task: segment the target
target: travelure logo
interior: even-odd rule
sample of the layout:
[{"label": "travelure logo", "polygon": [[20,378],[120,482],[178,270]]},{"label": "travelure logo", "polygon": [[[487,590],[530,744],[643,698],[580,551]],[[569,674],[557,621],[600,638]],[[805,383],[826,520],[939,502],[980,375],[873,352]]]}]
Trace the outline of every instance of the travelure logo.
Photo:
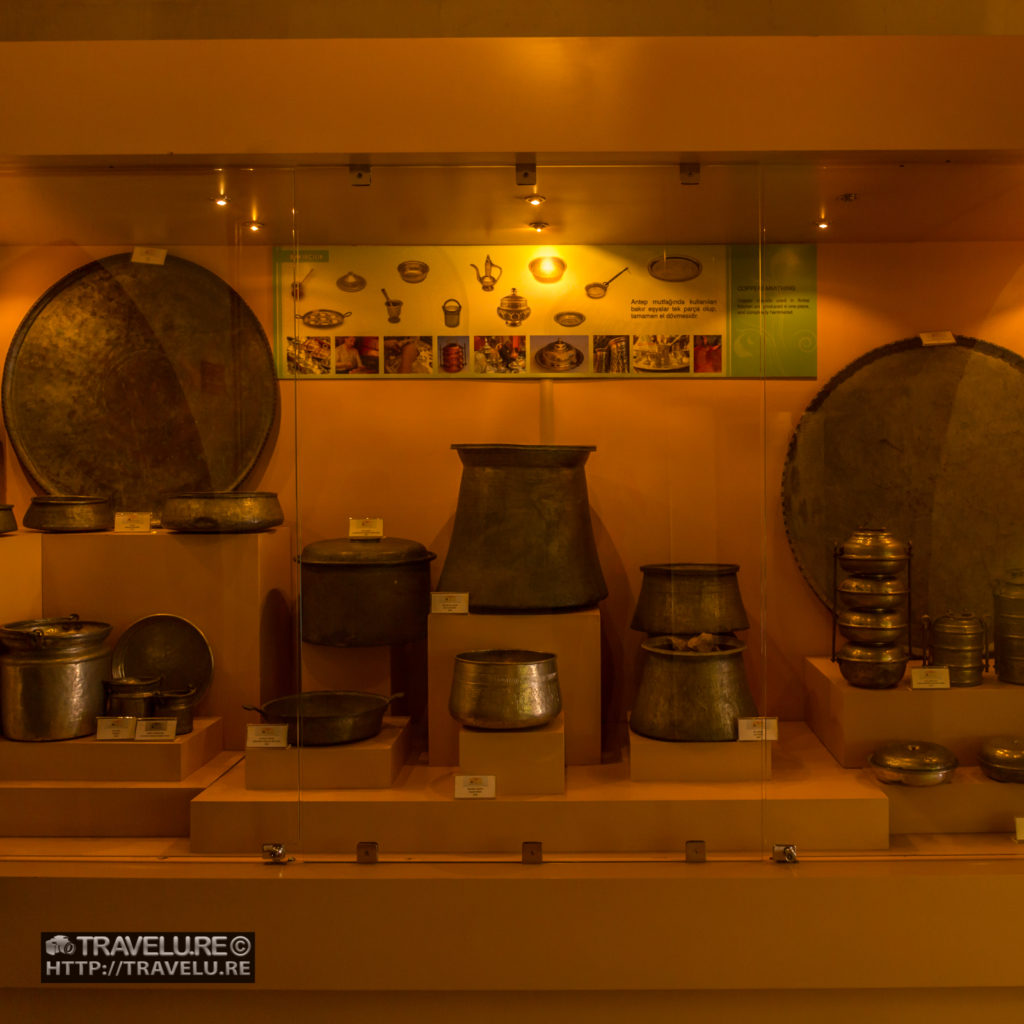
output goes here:
[{"label": "travelure logo", "polygon": [[193,982],[252,983],[255,979],[255,937],[253,932],[196,933],[79,933],[45,932],[41,934],[41,983],[121,982],[140,983],[150,982]]}]

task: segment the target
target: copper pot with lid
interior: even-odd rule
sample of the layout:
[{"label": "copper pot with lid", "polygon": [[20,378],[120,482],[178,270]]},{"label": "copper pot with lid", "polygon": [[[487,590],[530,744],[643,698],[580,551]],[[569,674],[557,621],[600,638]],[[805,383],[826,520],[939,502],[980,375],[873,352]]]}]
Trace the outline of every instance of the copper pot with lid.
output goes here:
[{"label": "copper pot with lid", "polygon": [[410,642],[425,637],[430,604],[430,563],[437,556],[417,542],[401,538],[339,538],[310,543],[300,555],[302,639],[309,643],[338,647],[387,645]]},{"label": "copper pot with lid", "polygon": [[96,718],[104,709],[104,681],[110,677],[111,651],[106,642],[111,630],[109,623],[82,620],[73,615],[63,618],[19,621],[6,624],[0,630],[0,638],[5,648],[0,655],[0,712],[4,737],[19,741],[44,741],[68,739],[93,734],[96,729]]}]

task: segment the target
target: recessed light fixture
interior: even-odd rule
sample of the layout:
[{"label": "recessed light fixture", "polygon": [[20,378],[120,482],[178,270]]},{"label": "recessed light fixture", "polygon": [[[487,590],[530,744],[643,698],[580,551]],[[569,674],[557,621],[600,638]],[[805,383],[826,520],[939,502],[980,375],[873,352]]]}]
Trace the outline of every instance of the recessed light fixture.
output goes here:
[{"label": "recessed light fixture", "polygon": [[521,197],[527,204],[535,207],[539,206],[546,201],[546,196],[535,193]]},{"label": "recessed light fixture", "polygon": [[821,230],[825,230],[829,228],[829,224],[826,219],[822,218],[817,223],[817,227]]},{"label": "recessed light fixture", "polygon": [[252,232],[257,232],[262,229],[265,225],[261,222],[257,220],[251,220],[244,225]]},{"label": "recessed light fixture", "polygon": [[219,207],[223,207],[227,206],[231,199],[225,194],[221,193],[211,197],[211,202],[212,202]]},{"label": "recessed light fixture", "polygon": [[550,226],[547,222],[539,221],[535,221],[528,224],[530,228],[537,232],[541,232],[545,230]]}]

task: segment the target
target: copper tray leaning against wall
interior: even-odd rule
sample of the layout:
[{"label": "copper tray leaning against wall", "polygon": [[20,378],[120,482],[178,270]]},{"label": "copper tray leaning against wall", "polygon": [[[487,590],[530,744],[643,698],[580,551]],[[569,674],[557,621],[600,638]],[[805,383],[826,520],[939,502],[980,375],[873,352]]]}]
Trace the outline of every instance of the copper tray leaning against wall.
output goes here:
[{"label": "copper tray leaning against wall", "polygon": [[862,527],[882,527],[913,542],[911,591],[915,648],[921,644],[919,615],[937,616],[951,609],[969,608],[984,614],[991,627],[992,583],[1008,566],[1024,565],[1024,360],[1014,352],[983,341],[957,336],[955,344],[924,346],[919,338],[907,339],[867,352],[831,379],[808,406],[792,437],[782,480],[783,511],[788,539],[798,566],[818,597],[832,607],[833,545]]},{"label": "copper tray leaning against wall", "polygon": [[57,282],[38,299],[17,329],[5,362],[2,388],[3,416],[14,450],[29,476],[47,494],[109,494],[116,510],[146,511],[156,507],[161,493],[234,490],[253,467],[269,435],[276,411],[277,389],[272,353],[259,321],[238,294],[215,274],[192,262],[169,255],[162,265],[134,263],[127,252],[86,264]]}]

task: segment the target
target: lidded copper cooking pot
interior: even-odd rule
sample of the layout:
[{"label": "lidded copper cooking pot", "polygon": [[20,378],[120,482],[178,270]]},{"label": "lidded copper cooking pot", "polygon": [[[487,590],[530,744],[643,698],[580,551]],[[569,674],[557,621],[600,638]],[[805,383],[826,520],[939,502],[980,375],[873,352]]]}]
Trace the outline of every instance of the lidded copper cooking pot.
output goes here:
[{"label": "lidded copper cooking pot", "polygon": [[733,636],[709,636],[713,650],[691,649],[685,637],[650,637],[642,646],[644,657],[641,674],[630,717],[630,728],[636,733],[658,740],[690,742],[736,741],[738,733],[738,718],[757,716],[757,709],[746,680],[743,658],[745,645]]},{"label": "lidded copper cooking pot", "polygon": [[430,562],[437,556],[417,542],[400,538],[343,538],[320,541],[307,545],[300,556],[302,639],[309,643],[339,647],[388,645],[410,642],[425,637],[430,604]]},{"label": "lidded copper cooking pot", "polygon": [[6,649],[0,654],[0,706],[4,736],[8,739],[22,741],[62,740],[93,734],[96,730],[96,718],[104,709],[104,682],[111,674],[111,649],[106,642],[111,630],[110,624],[71,617],[6,623],[0,630],[0,641]]},{"label": "lidded copper cooking pot", "polygon": [[689,635],[703,632],[721,634],[747,629],[749,624],[739,591],[737,576],[739,565],[729,563],[659,563],[640,566],[644,578],[630,628],[652,635]]},{"label": "lidded copper cooking pot", "polygon": [[594,446],[491,444],[455,444],[463,469],[451,541],[437,589],[468,594],[471,612],[565,611],[589,607],[608,595],[593,534],[584,465]]}]

